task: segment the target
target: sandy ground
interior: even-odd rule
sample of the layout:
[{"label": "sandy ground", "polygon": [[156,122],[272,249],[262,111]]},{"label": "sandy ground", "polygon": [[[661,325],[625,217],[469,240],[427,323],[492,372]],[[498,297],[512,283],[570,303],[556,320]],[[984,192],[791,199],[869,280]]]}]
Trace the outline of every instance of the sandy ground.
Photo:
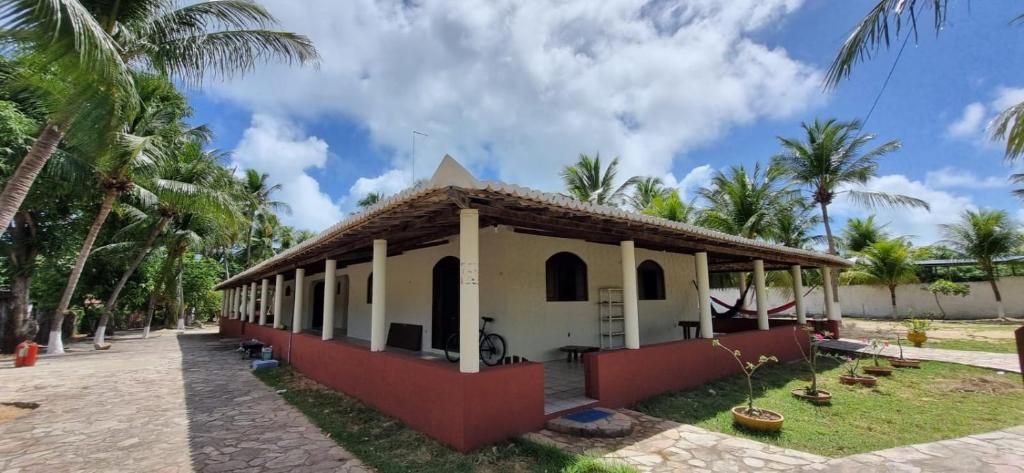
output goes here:
[{"label": "sandy ground", "polygon": [[[1024,324],[1024,320],[1017,319],[1010,322],[991,320],[959,321],[933,321],[927,332],[928,337],[932,339],[959,340],[1014,340],[1014,330]],[[894,338],[897,333],[904,337],[907,329],[897,321],[878,319],[862,319],[844,318],[841,335],[845,338]]]}]

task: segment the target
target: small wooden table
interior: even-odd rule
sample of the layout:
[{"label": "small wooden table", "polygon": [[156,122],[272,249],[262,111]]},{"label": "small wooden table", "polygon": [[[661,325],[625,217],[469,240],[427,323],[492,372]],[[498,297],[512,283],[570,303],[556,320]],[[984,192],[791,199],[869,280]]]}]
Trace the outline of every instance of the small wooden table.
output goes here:
[{"label": "small wooden table", "polygon": [[569,346],[564,346],[559,348],[560,351],[567,353],[567,362],[581,361],[581,355],[585,353],[600,351],[598,347],[590,346],[585,346],[571,345]]},{"label": "small wooden table", "polygon": [[693,338],[699,338],[700,330],[700,325],[699,321],[679,321],[678,326],[683,328],[684,334],[683,338],[686,340],[691,339],[691,328],[693,332]]}]

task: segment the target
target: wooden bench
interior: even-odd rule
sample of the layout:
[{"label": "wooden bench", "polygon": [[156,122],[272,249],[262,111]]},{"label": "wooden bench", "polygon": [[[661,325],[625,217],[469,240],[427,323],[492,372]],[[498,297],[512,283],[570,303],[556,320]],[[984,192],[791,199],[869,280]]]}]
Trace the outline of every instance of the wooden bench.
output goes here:
[{"label": "wooden bench", "polygon": [[559,348],[559,351],[567,353],[567,362],[581,361],[582,354],[586,353],[599,351],[599,347],[571,345],[569,346],[564,346]]}]

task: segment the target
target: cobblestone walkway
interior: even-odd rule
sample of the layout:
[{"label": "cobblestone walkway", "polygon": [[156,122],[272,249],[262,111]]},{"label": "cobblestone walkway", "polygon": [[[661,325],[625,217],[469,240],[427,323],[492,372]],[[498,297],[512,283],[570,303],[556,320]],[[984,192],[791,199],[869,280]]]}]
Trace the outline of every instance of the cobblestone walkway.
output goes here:
[{"label": "cobblestone walkway", "polygon": [[751,440],[731,436],[622,409],[620,413],[635,418],[637,427],[631,436],[617,439],[579,438],[546,430],[526,435],[526,438],[577,453],[585,453],[632,465],[644,472],[768,472],[772,471],[883,472],[929,472],[1024,473],[1024,426],[988,433],[931,443],[901,447],[835,459],[769,445]]},{"label": "cobblestone walkway", "polygon": [[308,472],[319,471],[364,472],[368,469],[323,434],[300,413],[246,371],[246,364],[211,332],[188,332],[180,337],[171,333],[148,339],[116,339],[110,352],[81,351],[62,357],[41,359],[35,368],[12,369],[6,362],[0,370],[0,401],[32,401],[42,405],[31,414],[0,425],[0,472],[203,472]]},{"label": "cobblestone walkway", "polygon": [[[937,361],[969,365],[1011,372],[1021,373],[1020,361],[1017,354],[991,353],[974,351],[928,348],[916,348],[907,343],[903,347],[904,357],[910,359]],[[823,341],[821,346],[826,348],[867,353],[871,350],[866,343],[856,340],[846,339]],[[892,345],[883,349],[882,354],[891,357],[899,357],[899,347]]]}]

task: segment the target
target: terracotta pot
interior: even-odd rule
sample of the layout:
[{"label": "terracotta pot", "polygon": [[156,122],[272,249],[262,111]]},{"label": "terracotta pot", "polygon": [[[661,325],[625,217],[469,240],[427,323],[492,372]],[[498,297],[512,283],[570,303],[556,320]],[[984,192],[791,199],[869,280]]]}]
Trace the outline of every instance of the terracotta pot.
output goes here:
[{"label": "terracotta pot", "polygon": [[771,419],[766,419],[750,416],[745,413],[747,405],[733,407],[732,412],[734,421],[743,427],[751,430],[765,432],[777,432],[781,429],[784,418],[781,414],[765,409],[757,409],[774,417]]},{"label": "terracotta pot", "polygon": [[893,372],[893,368],[886,366],[873,366],[867,366],[863,368],[864,372],[870,375],[879,376],[890,376]]},{"label": "terracotta pot", "polygon": [[920,360],[902,359],[891,359],[890,364],[895,367],[902,368],[920,368]]},{"label": "terracotta pot", "polygon": [[855,385],[859,384],[864,386],[869,387],[875,386],[877,382],[877,378],[870,376],[862,376],[840,375],[840,383],[847,385]]},{"label": "terracotta pot", "polygon": [[927,336],[925,332],[912,331],[908,331],[906,338],[916,347],[921,347],[923,343],[927,340]]},{"label": "terracotta pot", "polygon": [[806,390],[803,388],[799,388],[791,391],[792,394],[796,397],[810,402],[817,405],[821,405],[830,403],[832,395],[829,391],[818,389],[816,395],[812,395],[806,394]]}]

